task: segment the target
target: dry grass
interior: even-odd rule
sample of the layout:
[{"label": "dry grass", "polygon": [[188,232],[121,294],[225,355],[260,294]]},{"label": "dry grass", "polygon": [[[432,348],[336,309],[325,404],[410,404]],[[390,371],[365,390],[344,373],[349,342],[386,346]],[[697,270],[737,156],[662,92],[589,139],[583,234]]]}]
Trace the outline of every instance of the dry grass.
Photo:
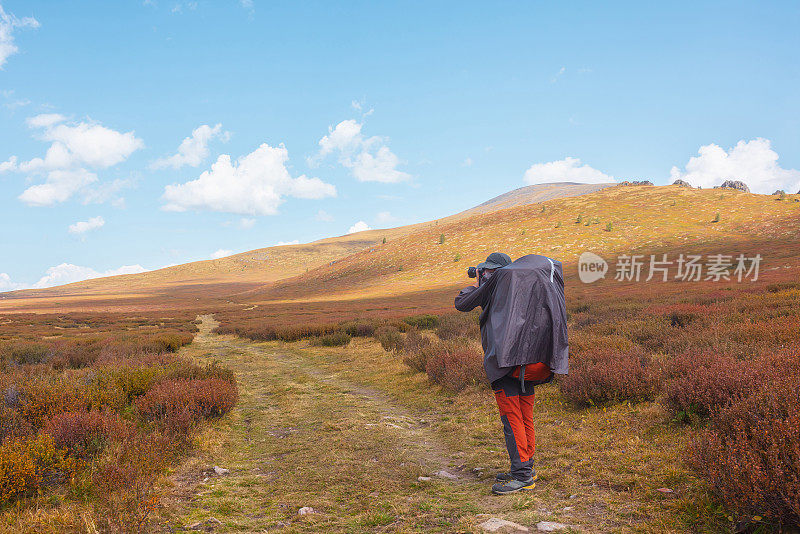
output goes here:
[{"label": "dry grass", "polygon": [[[181,500],[169,522],[175,527],[215,518],[223,523],[215,529],[221,532],[278,528],[291,532],[429,532],[475,531],[483,513],[529,524],[542,520],[560,521],[590,532],[684,532],[699,524],[695,514],[702,509],[703,521],[710,529],[717,525],[708,496],[681,461],[689,431],[667,424],[669,415],[654,402],[577,410],[562,402],[556,386],[543,386],[537,392],[538,467],[541,481],[536,493],[501,498],[488,495],[494,473],[508,466],[493,398],[485,388],[468,388],[455,395],[431,385],[423,374],[411,372],[397,357],[384,351],[375,340],[356,338],[345,348],[316,348],[303,343],[253,343],[227,336],[211,337],[186,349],[200,359],[223,356],[240,378],[240,402],[229,419],[221,421],[207,438],[202,464],[189,465],[175,479],[192,480],[190,473],[215,464],[232,469],[231,475],[210,478]],[[431,482],[419,483],[416,478],[445,468],[461,477],[456,483],[435,477]],[[300,518],[296,511],[302,506],[311,506],[320,513]],[[663,486],[674,490],[670,495],[656,491]]]}]

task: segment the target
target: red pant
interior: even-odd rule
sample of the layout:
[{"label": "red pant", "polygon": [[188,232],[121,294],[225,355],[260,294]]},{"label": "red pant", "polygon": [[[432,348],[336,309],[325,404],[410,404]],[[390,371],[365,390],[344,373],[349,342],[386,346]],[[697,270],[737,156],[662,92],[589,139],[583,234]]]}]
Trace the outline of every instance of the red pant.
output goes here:
[{"label": "red pant", "polygon": [[524,394],[520,385],[518,368],[509,375],[493,382],[492,385],[495,395],[504,430],[506,445],[511,463],[511,475],[518,480],[527,480],[532,476],[533,460],[535,449],[535,435],[533,419],[534,391],[534,383],[547,379],[551,373],[550,368],[543,363],[526,366],[525,371],[525,379],[526,385]]}]

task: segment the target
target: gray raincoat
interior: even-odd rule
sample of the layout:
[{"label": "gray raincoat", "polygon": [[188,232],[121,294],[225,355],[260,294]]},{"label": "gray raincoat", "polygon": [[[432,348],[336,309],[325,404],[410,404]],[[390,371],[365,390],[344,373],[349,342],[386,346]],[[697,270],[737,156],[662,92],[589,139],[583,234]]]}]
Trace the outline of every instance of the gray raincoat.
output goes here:
[{"label": "gray raincoat", "polygon": [[463,289],[455,299],[455,307],[460,311],[470,311],[478,306],[482,307],[480,321],[482,344],[485,355],[484,366],[488,380],[492,382],[510,373],[515,367],[538,363],[546,363],[554,374],[568,374],[568,348],[567,325],[562,264],[558,261],[534,254],[521,257],[512,263],[495,271],[477,287],[471,286]]}]

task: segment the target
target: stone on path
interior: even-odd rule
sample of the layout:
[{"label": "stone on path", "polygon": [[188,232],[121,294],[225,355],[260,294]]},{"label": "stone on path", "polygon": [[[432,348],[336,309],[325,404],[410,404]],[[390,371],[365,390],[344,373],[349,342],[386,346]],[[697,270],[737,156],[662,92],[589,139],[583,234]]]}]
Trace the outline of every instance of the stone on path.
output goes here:
[{"label": "stone on path", "polygon": [[452,480],[457,480],[458,476],[449,472],[445,470],[441,470],[433,474],[436,476]]},{"label": "stone on path", "polygon": [[428,482],[432,480],[432,478],[427,476],[419,476],[418,479],[419,482]]},{"label": "stone on path", "polygon": [[477,527],[488,532],[516,533],[525,532],[529,532],[528,528],[513,522],[498,518],[493,517],[480,524]]},{"label": "stone on path", "polygon": [[304,507],[301,507],[298,511],[298,515],[302,516],[316,513],[316,511],[311,507],[306,507],[308,506]]},{"label": "stone on path", "polygon": [[215,465],[213,469],[216,475],[220,476],[230,474],[230,470],[225,468],[220,467]]},{"label": "stone on path", "polygon": [[555,531],[565,529],[569,527],[567,525],[555,522],[544,521],[540,521],[540,522],[536,524],[537,530],[547,532]]},{"label": "stone on path", "polygon": [[213,530],[215,526],[222,525],[222,522],[217,519],[213,517],[208,518],[208,519],[194,523],[185,527],[186,530],[201,531],[205,531],[209,532]]}]

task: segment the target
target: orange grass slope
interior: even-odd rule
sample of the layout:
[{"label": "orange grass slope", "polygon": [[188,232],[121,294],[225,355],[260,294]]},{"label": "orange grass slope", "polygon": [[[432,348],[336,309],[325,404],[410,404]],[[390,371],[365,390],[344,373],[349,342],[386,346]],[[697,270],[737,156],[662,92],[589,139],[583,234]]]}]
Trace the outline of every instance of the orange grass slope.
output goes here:
[{"label": "orange grass slope", "polygon": [[609,257],[640,251],[669,251],[748,252],[765,249],[764,267],[797,268],[800,261],[800,197],[791,194],[781,201],[777,196],[751,194],[729,189],[691,189],[675,186],[617,186],[578,197],[554,199],[540,204],[520,206],[450,221],[442,220],[373,248],[356,253],[332,265],[324,265],[297,277],[276,282],[273,286],[242,295],[243,300],[265,304],[269,302],[352,300],[381,297],[455,287],[467,281],[464,272],[467,267],[481,261],[493,250],[505,251],[515,258],[530,253],[547,255],[565,262],[565,276],[575,278],[577,257],[587,250]]},{"label": "orange grass slope", "polygon": [[139,274],[100,278],[47,289],[0,293],[0,312],[127,312],[179,309],[220,308],[229,305],[231,296],[256,289],[261,289],[278,280],[294,277],[314,268],[330,264],[355,253],[381,244],[384,238],[391,241],[404,235],[432,228],[441,223],[458,221],[480,213],[486,213],[511,206],[540,202],[554,198],[581,195],[596,191],[612,184],[590,184],[558,183],[523,187],[501,195],[473,208],[440,220],[387,229],[373,230],[319,240],[308,244],[278,246],[258,249],[215,260],[199,261],[165,268]]}]

